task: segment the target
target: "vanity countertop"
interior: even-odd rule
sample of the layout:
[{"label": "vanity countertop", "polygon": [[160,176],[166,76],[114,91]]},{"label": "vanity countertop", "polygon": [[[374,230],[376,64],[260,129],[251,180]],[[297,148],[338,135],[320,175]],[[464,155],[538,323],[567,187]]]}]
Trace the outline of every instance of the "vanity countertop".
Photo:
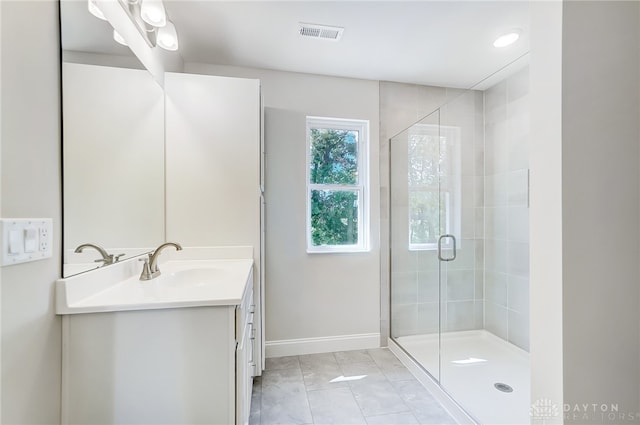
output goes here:
[{"label": "vanity countertop", "polygon": [[252,259],[217,259],[215,260],[194,260],[168,261],[160,264],[161,275],[153,279],[145,281],[139,280],[141,265],[138,261],[130,261],[118,267],[110,266],[102,273],[94,271],[64,279],[59,279],[56,283],[56,314],[70,314],[191,307],[240,305],[253,264]]}]

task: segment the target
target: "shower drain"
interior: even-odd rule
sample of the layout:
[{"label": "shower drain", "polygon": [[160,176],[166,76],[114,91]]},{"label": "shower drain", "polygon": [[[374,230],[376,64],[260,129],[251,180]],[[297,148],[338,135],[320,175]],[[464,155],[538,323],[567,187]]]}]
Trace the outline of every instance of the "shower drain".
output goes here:
[{"label": "shower drain", "polygon": [[510,386],[504,383],[495,383],[494,386],[499,391],[508,393],[513,392],[513,388]]}]

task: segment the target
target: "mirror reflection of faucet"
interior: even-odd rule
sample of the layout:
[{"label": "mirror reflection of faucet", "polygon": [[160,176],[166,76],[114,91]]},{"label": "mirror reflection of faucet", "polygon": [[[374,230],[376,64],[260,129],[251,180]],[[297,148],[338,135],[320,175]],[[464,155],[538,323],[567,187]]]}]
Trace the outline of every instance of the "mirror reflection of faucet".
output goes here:
[{"label": "mirror reflection of faucet", "polygon": [[102,265],[110,265],[116,262],[118,262],[121,257],[126,254],[120,254],[116,256],[112,254],[108,254],[106,250],[100,246],[89,243],[79,245],[75,250],[74,253],[82,253],[85,248],[90,248],[94,249],[98,251],[102,257],[101,259],[94,260],[94,262],[102,262]]},{"label": "mirror reflection of faucet", "polygon": [[144,261],[143,269],[139,279],[144,281],[153,279],[161,274],[157,262],[160,252],[169,246],[173,247],[178,251],[182,250],[182,246],[180,244],[172,242],[168,242],[161,245],[153,252],[148,253],[148,258],[140,259],[140,261]]}]

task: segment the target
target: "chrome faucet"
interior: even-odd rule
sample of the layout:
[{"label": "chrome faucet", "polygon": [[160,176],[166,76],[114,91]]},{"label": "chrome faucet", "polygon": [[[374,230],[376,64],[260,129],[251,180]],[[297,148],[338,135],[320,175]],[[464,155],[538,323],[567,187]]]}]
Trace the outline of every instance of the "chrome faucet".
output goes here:
[{"label": "chrome faucet", "polygon": [[168,242],[161,245],[152,253],[148,253],[148,258],[139,261],[144,261],[143,269],[140,276],[140,280],[150,280],[160,275],[161,273],[158,267],[157,262],[160,252],[169,246],[173,246],[177,251],[182,250],[182,247],[179,243]]},{"label": "chrome faucet", "polygon": [[109,265],[114,263],[118,261],[121,257],[126,254],[120,254],[116,256],[112,254],[108,254],[105,249],[97,245],[86,243],[87,244],[82,244],[77,247],[74,252],[77,253],[81,253],[86,248],[92,248],[98,251],[102,257],[101,259],[94,260],[94,262],[103,262],[103,265]]}]

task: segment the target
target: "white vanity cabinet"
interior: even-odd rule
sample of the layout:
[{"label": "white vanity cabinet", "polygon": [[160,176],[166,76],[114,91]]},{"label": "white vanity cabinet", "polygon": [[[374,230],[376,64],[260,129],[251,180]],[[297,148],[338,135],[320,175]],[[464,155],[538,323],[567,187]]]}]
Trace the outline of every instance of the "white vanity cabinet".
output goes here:
[{"label": "white vanity cabinet", "polygon": [[67,314],[63,315],[63,367],[62,424],[248,424],[254,370],[253,347],[253,314],[254,309],[253,276],[249,273],[240,302],[228,305],[170,308],[137,309],[120,311]]}]

